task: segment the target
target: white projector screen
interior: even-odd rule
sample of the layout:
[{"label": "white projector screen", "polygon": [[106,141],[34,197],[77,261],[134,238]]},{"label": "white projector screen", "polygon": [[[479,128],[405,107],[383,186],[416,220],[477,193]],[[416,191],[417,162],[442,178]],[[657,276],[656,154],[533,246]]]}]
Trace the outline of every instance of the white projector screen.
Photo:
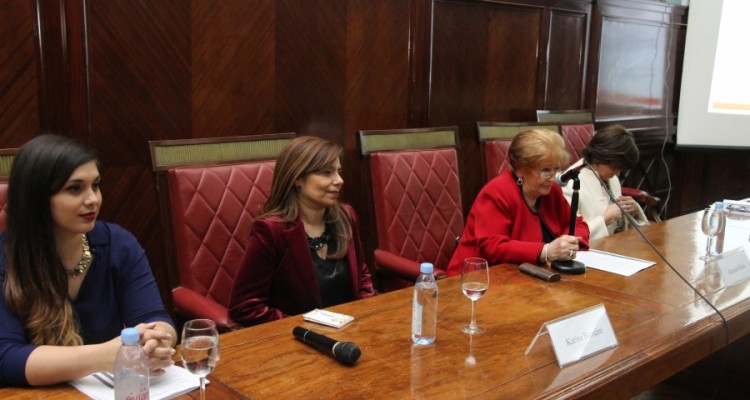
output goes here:
[{"label": "white projector screen", "polygon": [[691,0],[689,6],[688,24],[687,28],[676,141],[678,147],[750,148],[750,0]]}]

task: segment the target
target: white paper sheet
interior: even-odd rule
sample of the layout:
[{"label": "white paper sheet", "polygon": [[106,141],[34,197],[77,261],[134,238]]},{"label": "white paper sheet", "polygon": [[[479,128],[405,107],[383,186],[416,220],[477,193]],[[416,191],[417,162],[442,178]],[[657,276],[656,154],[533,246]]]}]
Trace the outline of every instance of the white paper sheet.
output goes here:
[{"label": "white paper sheet", "polygon": [[[176,366],[171,366],[165,370],[165,375],[150,378],[150,391],[149,395],[151,400],[156,400],[169,399],[191,391],[199,387],[199,378],[183,368]],[[69,382],[70,384],[90,398],[97,400],[114,400],[114,389],[107,386],[99,380],[92,374],[83,378]]]},{"label": "white paper sheet", "polygon": [[649,267],[655,264],[655,262],[634,258],[598,250],[592,249],[588,251],[579,251],[576,256],[576,261],[582,262],[588,267],[625,276],[630,276],[641,270]]}]

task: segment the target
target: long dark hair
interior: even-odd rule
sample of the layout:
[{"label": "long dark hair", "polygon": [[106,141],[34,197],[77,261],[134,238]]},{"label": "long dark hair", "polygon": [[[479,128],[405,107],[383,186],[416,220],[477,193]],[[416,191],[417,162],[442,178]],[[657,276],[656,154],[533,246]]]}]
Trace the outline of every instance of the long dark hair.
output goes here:
[{"label": "long dark hair", "polygon": [[[342,147],[322,138],[311,136],[302,136],[293,140],[283,148],[277,159],[272,182],[271,193],[264,207],[264,217],[275,216],[287,221],[295,221],[299,215],[299,195],[294,183],[299,179],[308,174],[324,171],[332,166],[342,153]],[[338,202],[331,207],[327,208],[324,217],[326,226],[330,227],[335,236],[336,244],[336,252],[330,256],[333,258],[342,258],[348,250],[348,243],[352,236],[352,230],[348,215]]]},{"label": "long dark hair", "polygon": [[83,343],[78,331],[74,310],[68,296],[68,279],[57,251],[50,200],[65,184],[76,168],[86,163],[98,160],[92,150],[71,138],[50,134],[44,134],[34,138],[20,148],[13,161],[9,180],[7,209],[6,276],[4,291],[5,301],[23,322],[30,342],[39,345],[78,345]]}]

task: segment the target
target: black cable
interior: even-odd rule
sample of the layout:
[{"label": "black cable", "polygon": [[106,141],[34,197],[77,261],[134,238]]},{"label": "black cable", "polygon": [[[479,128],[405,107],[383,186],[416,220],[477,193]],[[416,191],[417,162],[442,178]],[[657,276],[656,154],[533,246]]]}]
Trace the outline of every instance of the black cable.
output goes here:
[{"label": "black cable", "polygon": [[712,303],[702,294],[681,274],[677,270],[643,233],[638,224],[632,216],[624,210],[614,197],[608,186],[584,158],[583,162],[592,172],[613,203],[620,209],[621,214],[625,216],[630,224],[638,233],[641,237],[649,246],[673,272],[716,312],[721,319],[725,334],[725,346],[723,350],[721,366],[719,372],[719,374],[712,398],[716,399],[721,386],[721,382],[726,368],[728,351],[730,343],[730,336],[728,323],[724,316],[713,303]]}]

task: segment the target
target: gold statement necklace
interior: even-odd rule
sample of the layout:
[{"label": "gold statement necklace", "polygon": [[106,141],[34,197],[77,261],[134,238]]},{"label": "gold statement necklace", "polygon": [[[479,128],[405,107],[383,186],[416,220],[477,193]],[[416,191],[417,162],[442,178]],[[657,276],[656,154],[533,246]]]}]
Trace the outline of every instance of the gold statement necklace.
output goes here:
[{"label": "gold statement necklace", "polygon": [[85,234],[82,234],[82,243],[83,249],[82,256],[80,260],[74,268],[66,271],[69,277],[73,278],[77,277],[83,273],[88,267],[92,259],[92,254],[90,248],[89,243]]}]

